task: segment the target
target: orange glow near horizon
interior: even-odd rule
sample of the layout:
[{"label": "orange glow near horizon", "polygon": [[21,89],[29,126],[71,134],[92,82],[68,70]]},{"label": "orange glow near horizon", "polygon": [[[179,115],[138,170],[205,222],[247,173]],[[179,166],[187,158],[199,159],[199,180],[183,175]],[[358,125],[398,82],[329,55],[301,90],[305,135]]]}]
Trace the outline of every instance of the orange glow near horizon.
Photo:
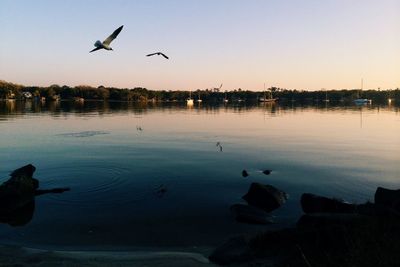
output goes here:
[{"label": "orange glow near horizon", "polygon": [[[82,85],[128,88],[143,87],[154,90],[190,90],[214,88],[224,83],[222,90],[232,90],[240,88],[244,90],[263,91],[263,84],[282,88],[303,90],[338,89],[360,89],[360,79],[364,78],[364,89],[394,89],[400,87],[400,48],[400,2],[395,0],[349,2],[342,0],[315,2],[287,0],[283,2],[265,1],[204,1],[197,3],[178,1],[168,4],[159,0],[127,2],[123,1],[103,2],[95,7],[89,3],[62,3],[43,0],[38,3],[27,1],[1,1],[0,6],[0,34],[7,37],[0,44],[0,79],[25,85],[47,86],[54,84],[73,86]],[[113,51],[98,51],[89,54],[95,41],[107,37],[118,25],[124,25],[124,29],[112,44]],[[159,57],[145,57],[147,53],[162,51],[169,55],[169,60]],[[74,19],[58,19],[69,17],[73,13]]]}]

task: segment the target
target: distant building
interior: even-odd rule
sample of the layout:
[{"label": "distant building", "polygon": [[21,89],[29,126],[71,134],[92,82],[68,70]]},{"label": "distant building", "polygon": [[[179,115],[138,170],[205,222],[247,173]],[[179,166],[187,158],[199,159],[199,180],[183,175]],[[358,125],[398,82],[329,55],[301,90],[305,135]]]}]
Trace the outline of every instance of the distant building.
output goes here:
[{"label": "distant building", "polygon": [[32,99],[33,96],[32,93],[28,92],[22,92],[22,98],[25,99]]},{"label": "distant building", "polygon": [[14,99],[15,98],[15,94],[10,90],[6,96],[6,99]]},{"label": "distant building", "polygon": [[53,95],[50,99],[54,101],[59,101],[61,97],[59,96],[61,95]]}]

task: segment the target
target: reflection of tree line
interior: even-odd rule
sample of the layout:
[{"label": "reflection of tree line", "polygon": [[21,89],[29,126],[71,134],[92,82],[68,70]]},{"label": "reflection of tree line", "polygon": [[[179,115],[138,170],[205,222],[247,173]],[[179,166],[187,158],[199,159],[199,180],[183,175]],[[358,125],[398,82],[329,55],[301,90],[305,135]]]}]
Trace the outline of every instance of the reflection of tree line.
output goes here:
[{"label": "reflection of tree line", "polygon": [[[185,103],[156,103],[134,102],[110,101],[86,101],[82,102],[66,101],[48,101],[44,102],[26,101],[0,101],[0,120],[8,119],[17,117],[23,114],[34,113],[46,113],[54,117],[83,116],[108,116],[122,114],[131,114],[138,115],[155,112],[166,112],[168,113],[185,110],[188,112],[193,112],[207,114],[217,114],[221,112],[228,113],[242,113],[259,110],[264,113],[275,114],[281,114],[307,110],[315,110],[323,112],[327,111],[332,112],[336,110],[342,111],[347,110],[353,111],[359,107],[352,104],[339,102],[335,103],[320,103],[294,102],[262,103],[254,102],[222,104],[204,103],[196,105],[189,110]],[[364,107],[372,110],[388,110],[396,112],[400,110],[399,102],[392,105],[383,104],[381,105],[375,104],[371,106]]]},{"label": "reflection of tree line", "polygon": [[[181,91],[151,90],[144,88],[123,89],[105,86],[94,87],[83,85],[72,87],[66,86],[52,85],[48,87],[26,86],[19,85],[3,81],[0,81],[0,99],[24,99],[24,92],[29,92],[33,99],[55,99],[57,95],[62,99],[66,100],[79,98],[95,100],[107,100],[124,101],[145,102],[174,101],[181,102],[186,100],[190,96],[190,91]],[[362,98],[371,99],[375,102],[387,102],[388,98],[394,99],[400,101],[400,89],[388,90],[363,90],[361,93],[359,89],[343,90],[327,90],[313,91],[293,90],[284,88],[272,87],[267,90],[273,93],[274,98],[278,98],[281,101],[321,101],[328,97],[330,101],[351,101],[357,98]],[[264,96],[264,92],[260,92],[238,89],[223,92],[218,88],[199,90],[192,91],[194,96],[201,95],[202,100],[208,102],[222,102],[225,97],[231,102],[239,100],[255,101]]]}]

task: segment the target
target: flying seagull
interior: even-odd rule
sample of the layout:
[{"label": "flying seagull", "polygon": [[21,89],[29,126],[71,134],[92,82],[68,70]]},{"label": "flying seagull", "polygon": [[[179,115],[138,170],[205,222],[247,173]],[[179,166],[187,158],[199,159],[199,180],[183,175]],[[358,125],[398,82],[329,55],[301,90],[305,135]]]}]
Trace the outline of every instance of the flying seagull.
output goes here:
[{"label": "flying seagull", "polygon": [[110,46],[110,44],[118,35],[121,31],[123,27],[123,25],[117,29],[106,39],[102,42],[101,43],[98,39],[93,46],[97,47],[90,51],[90,53],[101,49],[112,50],[113,50]]},{"label": "flying seagull", "polygon": [[156,55],[160,55],[164,57],[165,59],[169,59],[169,57],[168,57],[164,54],[161,52],[155,52],[157,53],[153,53],[146,55],[147,57]]}]

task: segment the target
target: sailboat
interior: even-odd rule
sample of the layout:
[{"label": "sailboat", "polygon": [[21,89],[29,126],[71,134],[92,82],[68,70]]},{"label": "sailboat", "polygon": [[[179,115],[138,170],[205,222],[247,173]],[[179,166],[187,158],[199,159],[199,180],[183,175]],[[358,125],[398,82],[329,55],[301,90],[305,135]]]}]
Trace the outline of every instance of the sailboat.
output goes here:
[{"label": "sailboat", "polygon": [[325,99],[323,101],[327,103],[328,102],[330,102],[330,100],[329,100],[327,95],[327,91],[325,88]]},{"label": "sailboat", "polygon": [[193,104],[194,102],[192,98],[191,97],[191,90],[190,93],[189,97],[186,101],[188,106],[194,105]]},{"label": "sailboat", "polygon": [[201,103],[202,101],[200,94],[200,89],[198,92],[198,97],[197,102]]},{"label": "sailboat", "polygon": [[227,103],[229,101],[227,97],[227,93],[225,90],[225,96],[223,100],[224,103]]},{"label": "sailboat", "polygon": [[358,93],[358,98],[354,100],[354,103],[357,105],[369,104],[372,103],[372,100],[364,98],[360,98],[360,91],[364,90],[363,89],[363,79],[361,79],[361,89]]},{"label": "sailboat", "polygon": [[271,103],[276,101],[276,98],[273,98],[272,95],[272,90],[270,90],[269,98],[267,98],[265,87],[265,82],[264,84],[264,96],[263,98],[259,98],[259,101],[262,102],[267,102]]}]

